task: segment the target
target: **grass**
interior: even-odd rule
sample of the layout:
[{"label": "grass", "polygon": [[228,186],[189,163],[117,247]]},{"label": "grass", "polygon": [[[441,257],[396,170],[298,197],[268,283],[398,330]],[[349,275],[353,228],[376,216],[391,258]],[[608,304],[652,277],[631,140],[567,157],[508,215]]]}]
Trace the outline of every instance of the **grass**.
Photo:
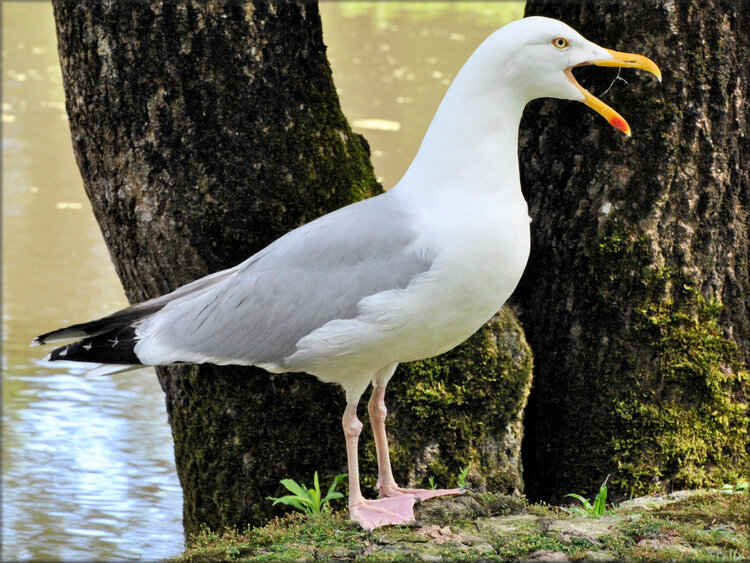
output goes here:
[{"label": "grass", "polygon": [[590,516],[596,518],[601,518],[604,514],[606,509],[607,489],[606,484],[610,476],[608,474],[604,481],[602,484],[593,504],[591,504],[589,500],[578,494],[572,493],[565,495],[567,497],[571,497],[582,502],[584,512]]},{"label": "grass", "polygon": [[457,488],[467,488],[469,485],[466,480],[466,478],[469,470],[468,466],[461,469],[457,478]]},{"label": "grass", "polygon": [[[229,530],[220,534],[206,530],[190,542],[179,562],[218,561],[295,561],[316,559],[346,561],[412,561],[422,559],[512,561],[544,552],[559,552],[574,560],[589,560],[596,556],[622,560],[672,561],[741,561],[750,558],[748,504],[750,496],[735,489],[730,495],[717,490],[694,492],[680,500],[660,501],[615,507],[596,519],[569,510],[543,504],[527,504],[523,499],[488,493],[428,500],[417,508],[417,518],[422,521],[422,527],[389,527],[367,532],[349,520],[346,511],[325,511],[313,518],[297,513],[273,520],[264,526],[240,532]],[[444,522],[446,513],[450,514],[449,525]]]}]

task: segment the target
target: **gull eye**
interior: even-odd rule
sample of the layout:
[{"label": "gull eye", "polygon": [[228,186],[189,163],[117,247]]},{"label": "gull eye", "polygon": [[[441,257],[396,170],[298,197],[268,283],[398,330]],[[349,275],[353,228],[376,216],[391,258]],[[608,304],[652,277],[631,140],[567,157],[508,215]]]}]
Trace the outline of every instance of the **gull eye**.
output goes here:
[{"label": "gull eye", "polygon": [[564,38],[562,37],[558,37],[554,39],[553,39],[552,43],[556,48],[560,49],[564,49],[569,46],[569,42]]}]

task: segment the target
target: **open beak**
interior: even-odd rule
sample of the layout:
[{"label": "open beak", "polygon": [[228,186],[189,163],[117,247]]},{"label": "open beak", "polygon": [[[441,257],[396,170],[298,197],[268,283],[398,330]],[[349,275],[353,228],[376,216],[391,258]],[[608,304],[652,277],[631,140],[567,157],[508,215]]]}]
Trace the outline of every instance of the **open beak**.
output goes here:
[{"label": "open beak", "polygon": [[[656,76],[661,83],[661,71],[656,64],[645,56],[605,49],[613,58],[594,60],[575,66],[592,65],[610,67],[639,68],[650,72]],[[583,103],[595,110],[600,114],[614,127],[631,136],[631,131],[629,125],[622,116],[609,106],[594,96],[579,84],[572,75],[572,66],[565,70],[566,77],[574,86],[580,90],[584,97]]]}]

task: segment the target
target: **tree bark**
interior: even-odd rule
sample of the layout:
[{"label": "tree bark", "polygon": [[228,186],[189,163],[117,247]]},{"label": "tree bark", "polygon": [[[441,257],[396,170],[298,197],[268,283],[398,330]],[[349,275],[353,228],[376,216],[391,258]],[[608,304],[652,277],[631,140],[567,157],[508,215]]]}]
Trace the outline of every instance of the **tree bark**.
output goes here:
[{"label": "tree bark", "polygon": [[[74,150],[87,194],[130,302],[158,296],[206,274],[235,265],[291,229],[343,205],[379,192],[362,137],[352,133],[340,110],[325,51],[317,5],[308,3],[211,1],[130,3],[55,0],[54,6],[64,86]],[[188,537],[205,525],[212,529],[255,525],[273,513],[266,496],[282,493],[279,480],[288,477],[308,482],[316,469],[324,482],[347,467],[341,425],[344,402],[340,389],[302,374],[271,375],[259,369],[204,365],[157,368],[175,443],[175,460],[184,495],[184,525]],[[474,340],[451,356],[399,370],[393,390],[414,388],[425,393],[388,393],[390,412],[403,415],[393,434],[394,472],[406,483],[425,482],[429,471],[448,483],[463,465],[485,473],[474,481],[509,490],[520,489],[520,420],[530,385],[531,356],[516,318],[507,310],[491,321]],[[446,381],[454,389],[480,392],[485,412],[475,413],[478,401],[446,401]],[[462,362],[472,365],[471,381],[464,387],[458,385]],[[363,473],[373,470],[373,451],[363,453]],[[417,442],[410,422],[427,423]],[[507,390],[506,396],[491,396],[493,385]],[[417,389],[417,379],[430,380]],[[457,434],[464,442],[451,444]]]},{"label": "tree bark", "polygon": [[[560,500],[565,492],[594,492],[609,472],[617,494],[720,484],[747,474],[747,424],[750,288],[748,273],[748,209],[750,193],[748,121],[750,40],[750,12],[746,3],[726,1],[635,1],[592,3],[529,0],[525,15],[544,15],[565,21],[589,39],[607,48],[645,54],[662,67],[664,79],[661,85],[642,73],[622,71],[629,84],[615,83],[604,99],[630,121],[634,137],[626,138],[583,105],[574,102],[540,101],[528,108],[521,135],[522,179],[533,220],[531,259],[516,296],[530,345],[535,353],[535,380],[527,410],[524,463],[527,492],[534,499]],[[591,66],[575,72],[595,95],[608,87],[615,73]]]},{"label": "tree bark", "polygon": [[[202,276],[239,263],[292,228],[379,190],[362,139],[352,133],[340,110],[323,43],[317,5],[276,2],[70,2],[63,0],[54,3],[61,63],[74,148],[85,188],[129,300],[135,302],[160,295]],[[274,377],[256,368],[201,366],[158,368],[175,443],[175,457],[184,495],[184,524],[189,535],[205,524],[212,528],[256,522],[270,511],[265,496],[278,490],[279,479],[289,476],[338,473],[346,466],[340,427],[343,398],[337,387],[326,385],[309,376],[289,375]]]}]

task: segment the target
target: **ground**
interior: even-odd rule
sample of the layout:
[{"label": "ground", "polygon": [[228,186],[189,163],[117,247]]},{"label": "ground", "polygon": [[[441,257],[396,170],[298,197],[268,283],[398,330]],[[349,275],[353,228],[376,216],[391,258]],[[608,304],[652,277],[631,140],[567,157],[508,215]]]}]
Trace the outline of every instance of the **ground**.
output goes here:
[{"label": "ground", "polygon": [[747,561],[750,557],[750,495],[744,493],[701,490],[676,492],[664,497],[642,497],[618,505],[599,518],[588,517],[581,509],[529,504],[523,499],[500,495],[471,493],[463,497],[441,498],[423,502],[415,512],[421,524],[413,527],[389,527],[367,532],[348,520],[346,512],[339,510],[313,517],[293,514],[245,532],[228,531],[223,534],[204,532],[194,539],[177,562],[220,561],[299,561],[316,560],[339,561],[448,561],[457,560],[506,561],[603,561],[628,560],[668,561]]}]

